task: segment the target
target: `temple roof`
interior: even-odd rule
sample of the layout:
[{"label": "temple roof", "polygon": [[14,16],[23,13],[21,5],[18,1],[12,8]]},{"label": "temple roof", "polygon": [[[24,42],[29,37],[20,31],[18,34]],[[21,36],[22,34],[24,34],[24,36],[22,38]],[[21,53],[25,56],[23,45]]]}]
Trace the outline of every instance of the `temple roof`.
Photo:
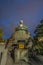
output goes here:
[{"label": "temple roof", "polygon": [[11,42],[17,40],[15,41],[20,40],[25,40],[29,38],[30,36],[30,32],[28,32],[28,27],[23,24],[23,20],[20,20],[20,22],[15,28],[15,30],[12,35],[9,41]]}]

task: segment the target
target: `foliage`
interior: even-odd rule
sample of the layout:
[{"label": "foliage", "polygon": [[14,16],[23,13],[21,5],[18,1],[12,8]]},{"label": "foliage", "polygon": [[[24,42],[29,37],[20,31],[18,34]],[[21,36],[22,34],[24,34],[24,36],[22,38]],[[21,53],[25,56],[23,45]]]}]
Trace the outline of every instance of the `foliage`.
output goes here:
[{"label": "foliage", "polygon": [[[35,34],[34,39],[36,44],[36,48],[38,48],[38,50],[43,49],[43,40],[39,42],[38,38],[41,37],[39,38],[43,37],[43,20],[41,20],[40,23],[36,28],[34,32]],[[40,54],[43,54],[41,52],[40,50]]]},{"label": "foliage", "polygon": [[36,37],[43,36],[43,20],[41,20],[40,23],[36,28],[34,32],[36,35]]},{"label": "foliage", "polygon": [[0,37],[4,36],[3,35],[3,32],[1,28],[0,30]]}]

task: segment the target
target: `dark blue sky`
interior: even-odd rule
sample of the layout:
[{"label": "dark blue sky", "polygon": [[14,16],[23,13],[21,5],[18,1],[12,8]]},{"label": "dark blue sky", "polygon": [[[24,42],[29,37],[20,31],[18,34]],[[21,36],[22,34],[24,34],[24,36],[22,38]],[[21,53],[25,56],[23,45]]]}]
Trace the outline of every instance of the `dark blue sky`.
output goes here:
[{"label": "dark blue sky", "polygon": [[8,38],[13,31],[15,26],[18,24],[21,18],[24,20],[24,24],[27,25],[29,30],[32,35],[33,35],[33,32],[35,28],[40,22],[41,19],[43,19],[43,0],[0,0],[0,28],[2,28],[4,30],[5,34],[5,36],[3,37]]}]

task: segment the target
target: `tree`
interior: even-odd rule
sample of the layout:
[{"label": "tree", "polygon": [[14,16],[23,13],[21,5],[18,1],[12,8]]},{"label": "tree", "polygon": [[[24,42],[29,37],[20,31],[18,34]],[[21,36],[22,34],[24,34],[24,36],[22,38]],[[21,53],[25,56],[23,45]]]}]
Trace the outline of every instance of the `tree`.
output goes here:
[{"label": "tree", "polygon": [[2,41],[3,31],[4,30],[0,29],[0,41]]},{"label": "tree", "polygon": [[43,36],[43,20],[41,20],[39,25],[37,26],[35,31],[33,32],[35,33],[37,37],[42,36]]},{"label": "tree", "polygon": [[34,39],[36,44],[36,48],[40,49],[39,50],[43,49],[43,20],[41,20],[40,23],[36,28],[34,32],[35,34]]}]

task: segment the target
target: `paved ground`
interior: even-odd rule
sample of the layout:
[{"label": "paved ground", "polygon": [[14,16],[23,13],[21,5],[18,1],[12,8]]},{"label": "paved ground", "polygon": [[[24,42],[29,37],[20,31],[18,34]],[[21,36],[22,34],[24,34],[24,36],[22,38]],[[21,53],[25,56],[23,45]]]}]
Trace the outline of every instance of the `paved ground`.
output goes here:
[{"label": "paved ground", "polygon": [[9,55],[8,57],[7,64],[5,65],[43,65],[43,56],[39,55],[35,56],[33,56],[30,58],[30,62],[26,63],[28,62],[23,61],[16,63],[13,62],[11,57]]},{"label": "paved ground", "polygon": [[31,63],[27,63],[22,61],[20,63],[16,63],[13,65],[43,65],[43,56],[39,55],[37,56],[31,57],[30,62]]},{"label": "paved ground", "polygon": [[18,63],[14,63],[14,65],[30,65],[27,63],[22,61]]},{"label": "paved ground", "polygon": [[43,56],[39,55],[36,56],[32,57],[31,57],[30,61],[30,65],[43,65]]}]

